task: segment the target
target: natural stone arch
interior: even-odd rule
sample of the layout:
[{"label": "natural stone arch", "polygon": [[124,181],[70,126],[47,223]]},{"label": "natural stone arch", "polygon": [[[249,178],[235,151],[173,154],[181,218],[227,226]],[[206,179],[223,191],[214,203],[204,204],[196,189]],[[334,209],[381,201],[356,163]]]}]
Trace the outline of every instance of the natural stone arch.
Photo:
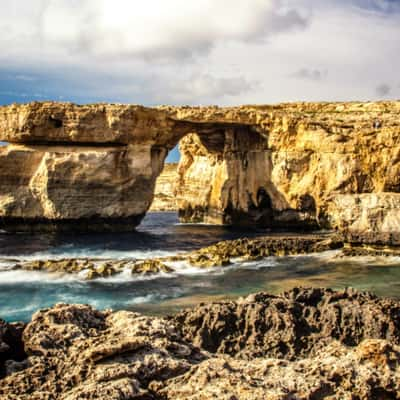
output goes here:
[{"label": "natural stone arch", "polygon": [[11,106],[0,110],[0,127],[3,137],[14,143],[0,153],[2,165],[10,168],[0,168],[2,180],[0,184],[0,206],[3,213],[1,223],[4,228],[22,230],[30,229],[49,230],[131,230],[141,221],[153,200],[155,182],[162,170],[167,153],[184,137],[194,132],[199,136],[208,153],[216,155],[222,161],[226,156],[227,149],[235,149],[237,140],[242,140],[241,135],[232,133],[247,130],[247,126],[238,123],[181,121],[173,118],[165,111],[148,109],[138,106],[115,106],[111,105],[79,106],[69,104],[35,103],[30,106]]},{"label": "natural stone arch", "polygon": [[[156,177],[160,174],[167,153],[181,140],[185,156],[180,165],[180,184],[176,192],[183,220],[200,220],[213,223],[254,224],[259,218],[258,211],[269,207],[260,207],[259,189],[263,188],[271,201],[272,213],[260,221],[268,228],[313,227],[345,227],[351,229],[366,226],[373,229],[380,224],[389,232],[394,230],[392,221],[397,221],[400,198],[398,181],[400,132],[398,118],[400,102],[374,103],[297,103],[271,106],[215,107],[167,107],[149,108],[131,105],[100,104],[79,106],[74,104],[45,102],[0,107],[0,140],[11,143],[5,148],[0,148],[0,230],[9,227],[20,230],[47,229],[111,230],[132,229],[140,222],[151,203]],[[200,172],[208,171],[207,182],[196,188],[196,170],[200,168]],[[372,204],[382,204],[380,216],[363,211]],[[378,128],[372,124],[378,113],[382,124]],[[382,190],[392,192],[381,196]],[[362,194],[362,202],[356,199]]]}]

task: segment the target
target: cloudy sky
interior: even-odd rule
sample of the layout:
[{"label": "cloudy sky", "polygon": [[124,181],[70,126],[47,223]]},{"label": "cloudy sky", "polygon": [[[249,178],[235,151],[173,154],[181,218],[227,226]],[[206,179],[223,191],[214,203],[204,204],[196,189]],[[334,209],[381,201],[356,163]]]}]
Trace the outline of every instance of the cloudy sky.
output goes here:
[{"label": "cloudy sky", "polygon": [[0,0],[0,104],[50,99],[82,103],[99,101],[149,104],[217,104],[224,105],[306,100],[367,100],[400,98],[400,0],[139,0]]}]

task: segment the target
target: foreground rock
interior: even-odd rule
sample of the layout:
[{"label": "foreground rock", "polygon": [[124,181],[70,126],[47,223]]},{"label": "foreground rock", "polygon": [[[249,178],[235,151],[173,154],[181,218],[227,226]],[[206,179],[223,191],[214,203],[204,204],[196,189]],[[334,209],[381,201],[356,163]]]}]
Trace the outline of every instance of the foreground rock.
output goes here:
[{"label": "foreground rock", "polygon": [[337,292],[321,289],[295,289],[280,296],[261,293],[249,296],[243,300],[201,305],[195,309],[179,313],[174,319],[186,338],[198,346],[214,353],[228,354],[246,359],[257,357],[271,357],[292,360],[314,356],[325,346],[335,340],[349,346],[355,346],[366,338],[384,338],[395,344],[400,346],[400,302],[377,298],[372,295],[351,290]]},{"label": "foreground rock", "polygon": [[21,361],[26,358],[26,356],[23,345],[22,340],[22,333],[25,326],[23,323],[19,323],[9,324],[4,321],[0,319],[0,379],[7,373],[7,364],[9,364],[8,368],[10,371],[10,360],[17,360]]},{"label": "foreground rock", "polygon": [[400,244],[399,197],[400,188],[399,125],[400,101],[368,103],[297,103],[266,106],[216,107],[167,107],[149,108],[131,105],[100,104],[90,105],[45,102],[0,107],[0,139],[12,143],[0,151],[0,229],[17,231],[46,230],[73,230],[78,231],[131,230],[138,225],[152,203],[157,179],[161,172],[168,152],[179,142],[182,155],[173,184],[168,180],[164,183],[168,189],[160,192],[154,208],[166,209],[174,197],[182,221],[221,224],[261,226],[273,229],[298,229],[335,228],[364,239],[393,242],[393,235]]},{"label": "foreground rock", "polygon": [[[24,362],[13,362],[14,367],[0,383],[0,398],[5,399],[60,399],[67,400],[90,399],[190,399],[203,400],[213,398],[230,400],[267,399],[281,400],[296,399],[394,399],[400,397],[400,302],[350,290],[336,292],[320,289],[295,289],[280,296],[276,296],[260,293],[235,302],[223,302],[200,306],[169,318],[152,318],[129,312],[99,312],[87,306],[71,305],[59,305],[35,314],[23,333],[22,342],[28,357]],[[22,343],[15,343],[16,351],[22,347]]]},{"label": "foreground rock", "polygon": [[88,398],[105,399],[139,399],[152,398],[147,385],[154,380],[164,380],[184,373],[197,361],[203,358],[202,353],[189,344],[182,341],[179,333],[172,323],[165,320],[141,316],[137,314],[122,311],[117,313],[99,312],[87,306],[77,306],[59,305],[34,315],[32,321],[24,331],[24,346],[29,356],[29,367],[23,371],[10,375],[1,382],[0,395],[24,399],[63,399],[67,400]]},{"label": "foreground rock", "polygon": [[294,399],[309,400],[322,399],[337,400],[364,399],[373,400],[396,399],[400,397],[400,347],[391,345],[386,340],[366,340],[357,346],[350,348],[335,342],[324,348],[315,357],[293,362],[268,358],[262,358],[246,361],[225,357],[211,358],[183,375],[169,381],[158,391],[161,399],[222,400],[283,400]]}]

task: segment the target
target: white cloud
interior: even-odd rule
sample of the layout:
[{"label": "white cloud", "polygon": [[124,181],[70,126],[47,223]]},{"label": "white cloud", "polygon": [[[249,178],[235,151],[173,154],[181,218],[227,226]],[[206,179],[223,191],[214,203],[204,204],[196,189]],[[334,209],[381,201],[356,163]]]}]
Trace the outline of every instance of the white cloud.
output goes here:
[{"label": "white cloud", "polygon": [[296,28],[303,28],[307,23],[307,16],[302,16],[297,9],[285,6],[282,0],[199,0],[195,1],[179,0],[58,0],[42,0],[32,2],[31,0],[0,0],[2,12],[0,16],[0,25],[3,29],[0,44],[2,48],[12,45],[15,54],[35,58],[35,54],[41,57],[65,54],[71,57],[86,55],[103,58],[112,57],[120,57],[127,58],[142,57],[154,59],[161,58],[182,58],[208,51],[218,42],[227,40],[240,41],[265,40],[271,35]]},{"label": "white cloud", "polygon": [[389,98],[400,97],[398,73],[400,66],[400,9],[395,1],[385,0],[201,0],[194,1],[183,0],[0,0],[0,92],[31,94],[40,93],[49,98],[57,99],[63,95],[66,100],[135,102],[148,104],[163,103],[223,104],[260,103],[303,100],[331,100],[372,99],[381,97],[377,88],[383,82],[391,90],[384,95]]},{"label": "white cloud", "polygon": [[222,100],[224,103],[229,101],[232,97],[235,98],[242,95],[247,94],[256,88],[259,83],[255,81],[249,81],[242,76],[234,77],[215,77],[209,74],[200,74],[184,79],[178,79],[174,82],[164,83],[157,82],[153,87],[154,92],[149,97],[154,98],[156,102],[166,103],[165,93],[168,93],[168,97],[170,102],[181,104],[206,104],[210,102],[217,103]]}]

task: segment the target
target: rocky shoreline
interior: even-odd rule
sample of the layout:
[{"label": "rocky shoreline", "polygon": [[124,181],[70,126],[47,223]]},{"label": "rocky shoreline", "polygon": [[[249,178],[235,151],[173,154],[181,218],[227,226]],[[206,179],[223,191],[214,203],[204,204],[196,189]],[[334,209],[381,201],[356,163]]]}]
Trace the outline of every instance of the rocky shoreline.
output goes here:
[{"label": "rocky shoreline", "polygon": [[0,398],[25,400],[132,399],[184,399],[203,400],[208,399],[239,400],[272,399],[276,400],[303,399],[394,399],[400,398],[400,301],[383,298],[349,289],[338,291],[326,289],[295,289],[277,296],[261,292],[235,301],[226,301],[204,304],[169,317],[150,317],[127,311],[98,311],[88,306],[62,304],[36,312],[28,325],[0,323]]},{"label": "rocky shoreline", "polygon": [[127,271],[134,275],[146,275],[175,272],[174,263],[183,261],[188,267],[205,268],[221,268],[229,266],[238,261],[258,261],[266,257],[277,256],[304,255],[334,250],[338,250],[337,257],[372,256],[400,256],[400,246],[381,244],[370,245],[362,243],[348,241],[344,235],[336,233],[315,233],[311,234],[273,235],[222,241],[200,249],[171,256],[142,259],[120,259],[76,258],[48,259],[29,261],[14,260],[6,259],[9,265],[8,270],[16,270],[37,271],[53,273],[77,274],[84,279],[89,280],[100,278],[106,278]]}]

